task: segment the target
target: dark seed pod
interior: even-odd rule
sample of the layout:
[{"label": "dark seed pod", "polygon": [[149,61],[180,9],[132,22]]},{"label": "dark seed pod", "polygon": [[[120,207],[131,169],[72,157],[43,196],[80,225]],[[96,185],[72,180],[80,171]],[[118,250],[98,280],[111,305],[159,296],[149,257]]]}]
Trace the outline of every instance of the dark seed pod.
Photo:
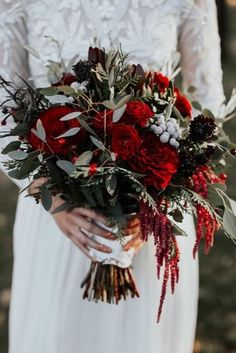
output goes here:
[{"label": "dark seed pod", "polygon": [[180,171],[182,175],[186,177],[190,176],[195,172],[197,165],[195,160],[193,156],[184,151],[180,153]]},{"label": "dark seed pod", "polygon": [[213,137],[216,127],[215,121],[213,118],[202,116],[204,115],[200,115],[196,117],[195,117],[193,121],[191,122],[190,127],[189,136],[192,141],[200,143],[205,141],[209,141]]},{"label": "dark seed pod", "polygon": [[87,60],[81,60],[73,66],[73,70],[76,76],[77,81],[80,83],[84,82],[89,80],[91,75],[91,69],[92,69],[94,65]]}]

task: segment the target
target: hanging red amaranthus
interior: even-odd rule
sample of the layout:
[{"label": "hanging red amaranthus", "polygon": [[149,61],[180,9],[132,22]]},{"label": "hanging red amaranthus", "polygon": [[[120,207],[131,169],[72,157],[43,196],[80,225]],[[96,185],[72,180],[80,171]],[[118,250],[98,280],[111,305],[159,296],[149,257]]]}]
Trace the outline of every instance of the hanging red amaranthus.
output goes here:
[{"label": "hanging red amaranthus", "polygon": [[176,239],[173,231],[173,227],[167,216],[167,211],[166,207],[164,210],[160,207],[154,213],[153,208],[151,208],[146,201],[141,201],[139,217],[141,222],[142,234],[143,240],[147,241],[149,235],[153,235],[154,239],[154,243],[156,247],[157,275],[159,280],[160,274],[160,270],[164,265],[164,273],[159,306],[157,316],[157,321],[159,322],[161,317],[162,309],[166,294],[168,282],[171,280],[171,288],[173,293],[175,288],[175,284],[178,282],[179,274],[179,251]]},{"label": "hanging red amaranthus", "polygon": [[[197,252],[202,238],[205,238],[205,253],[208,254],[209,250],[213,245],[215,231],[217,230],[219,226],[216,217],[210,213],[208,209],[200,204],[197,204],[196,208],[197,216],[197,220],[196,241],[193,249],[193,253],[194,259]],[[208,198],[208,183],[223,183],[225,178],[221,177],[216,176],[210,168],[206,166],[201,166],[197,171],[192,177],[194,185],[194,191],[206,199]]]}]

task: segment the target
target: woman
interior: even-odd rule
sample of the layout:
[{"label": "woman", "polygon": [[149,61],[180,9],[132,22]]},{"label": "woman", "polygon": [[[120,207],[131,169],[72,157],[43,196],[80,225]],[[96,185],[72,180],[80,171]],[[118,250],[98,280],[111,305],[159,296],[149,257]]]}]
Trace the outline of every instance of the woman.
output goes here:
[{"label": "woman", "polygon": [[[197,311],[198,285],[198,263],[192,259],[192,249],[195,234],[193,220],[186,215],[183,226],[189,235],[187,239],[178,239],[181,254],[180,271],[180,280],[174,296],[168,292],[160,324],[156,325],[156,310],[160,293],[161,281],[157,282],[154,255],[154,247],[151,241],[143,247],[136,256],[134,262],[134,272],[141,295],[141,299],[130,299],[115,306],[85,302],[81,298],[80,282],[88,268],[89,261],[78,249],[74,243],[87,255],[88,247],[98,247],[77,230],[83,226],[91,232],[98,232],[102,236],[111,236],[98,229],[92,229],[89,219],[99,216],[89,214],[80,209],[71,214],[61,213],[56,216],[56,221],[30,198],[25,198],[23,193],[19,198],[14,231],[14,265],[10,320],[10,353],[102,353],[145,353],[192,353]],[[40,61],[31,56],[27,57],[24,44],[35,47],[43,59],[56,59],[56,44],[44,36],[54,37],[62,46],[62,55],[67,61],[79,52],[81,58],[86,56],[88,47],[96,37],[99,44],[107,49],[112,44],[121,44],[124,51],[130,52],[130,61],[159,70],[165,68],[167,75],[178,51],[181,55],[181,64],[184,82],[184,86],[196,86],[196,96],[203,106],[212,109],[216,114],[224,99],[220,58],[220,46],[217,25],[215,4],[213,0],[121,0],[52,0],[48,1],[36,0],[2,0],[0,6],[0,65],[14,79],[17,73],[26,78],[32,76],[37,87],[47,84],[41,77],[45,69]],[[131,243],[139,249],[139,242]],[[136,239],[139,230],[136,226]],[[18,186],[24,187],[24,182]],[[0,141],[2,145],[7,141]]]}]

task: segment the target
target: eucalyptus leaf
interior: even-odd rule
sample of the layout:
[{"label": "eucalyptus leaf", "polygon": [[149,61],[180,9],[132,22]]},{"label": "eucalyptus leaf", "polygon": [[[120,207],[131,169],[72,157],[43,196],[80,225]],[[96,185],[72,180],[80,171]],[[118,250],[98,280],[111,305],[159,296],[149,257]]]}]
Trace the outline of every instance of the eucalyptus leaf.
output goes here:
[{"label": "eucalyptus leaf", "polygon": [[44,87],[46,88],[41,88],[39,92],[41,92],[39,93],[45,96],[53,96],[58,94],[59,92],[58,88],[56,87]]},{"label": "eucalyptus leaf", "polygon": [[115,123],[119,121],[123,115],[126,109],[126,104],[121,107],[121,108],[114,110],[112,119],[113,123]]},{"label": "eucalyptus leaf", "polygon": [[19,160],[20,161],[26,159],[28,155],[26,152],[19,150],[17,151],[10,151],[8,154],[9,157],[15,160]]},{"label": "eucalyptus leaf", "polygon": [[67,97],[63,95],[55,95],[51,96],[45,95],[45,98],[52,104],[62,104],[67,103],[69,102],[68,97]]},{"label": "eucalyptus leaf", "polygon": [[76,171],[75,165],[71,162],[66,160],[58,160],[56,163],[58,167],[62,169],[64,171],[69,175]]},{"label": "eucalyptus leaf", "polygon": [[172,222],[173,229],[175,237],[176,236],[183,236],[187,237],[188,235],[185,230],[184,230],[177,225],[176,223]]},{"label": "eucalyptus leaf", "polygon": [[121,107],[129,102],[131,98],[131,95],[127,95],[125,96],[119,100],[119,101],[116,105],[114,109],[118,109],[121,108]]},{"label": "eucalyptus leaf", "polygon": [[3,154],[8,154],[8,153],[13,151],[18,150],[21,144],[21,142],[19,141],[13,141],[11,142],[4,148],[3,149],[1,152]]},{"label": "eucalyptus leaf", "polygon": [[54,84],[61,80],[61,78],[63,74],[63,70],[60,64],[56,62],[52,61],[50,61],[50,64],[48,66],[48,74],[47,72],[48,79],[50,83]]},{"label": "eucalyptus leaf", "polygon": [[64,116],[59,120],[63,121],[67,121],[72,120],[80,116],[81,114],[81,112],[74,112],[70,113]]},{"label": "eucalyptus leaf", "polygon": [[67,131],[64,133],[60,135],[55,138],[56,139],[62,138],[69,137],[76,135],[80,130],[80,127],[75,127],[77,128],[72,128]]},{"label": "eucalyptus leaf", "polygon": [[116,106],[114,102],[115,101],[108,100],[103,101],[102,103],[106,108],[114,110],[115,108],[116,110]]},{"label": "eucalyptus leaf", "polygon": [[169,213],[170,217],[171,215],[175,221],[179,223],[182,223],[183,219],[183,213],[178,209],[173,209],[175,210],[171,210]]},{"label": "eucalyptus leaf", "polygon": [[90,162],[93,156],[93,152],[91,151],[86,151],[82,153],[78,158],[75,163],[76,166],[89,165]]},{"label": "eucalyptus leaf", "polygon": [[41,196],[42,204],[46,211],[49,211],[52,205],[52,195],[46,184],[43,184],[41,187]]},{"label": "eucalyptus leaf", "polygon": [[34,170],[38,168],[40,164],[38,160],[27,159],[23,161],[21,166],[17,169],[12,170],[7,174],[11,177],[20,180],[26,179]]},{"label": "eucalyptus leaf", "polygon": [[97,135],[96,134],[94,131],[84,119],[80,118],[79,117],[79,121],[82,128],[83,128],[91,134],[93,135]]},{"label": "eucalyptus leaf", "polygon": [[42,124],[42,122],[39,118],[37,121],[36,128],[38,138],[44,142],[46,141],[46,133],[44,128]]},{"label": "eucalyptus leaf", "polygon": [[76,96],[77,94],[77,93],[72,87],[63,85],[62,86],[58,86],[58,91],[70,96]]},{"label": "eucalyptus leaf", "polygon": [[99,140],[93,136],[90,136],[90,138],[94,145],[100,149],[104,151],[106,149],[102,141],[100,140]]},{"label": "eucalyptus leaf", "polygon": [[87,189],[88,190],[82,190],[82,192],[85,198],[88,202],[91,207],[96,207],[96,205],[97,205],[95,200],[91,192]]},{"label": "eucalyptus leaf", "polygon": [[205,117],[211,118],[215,120],[215,117],[213,113],[208,109],[204,109],[202,113]]},{"label": "eucalyptus leaf", "polygon": [[194,107],[197,111],[198,110],[202,111],[202,108],[199,102],[195,101],[193,101],[192,103],[193,109]]},{"label": "eucalyptus leaf", "polygon": [[17,125],[12,129],[11,130],[11,134],[14,135],[20,135],[18,136],[26,135],[28,131],[28,125],[25,123],[21,123]]},{"label": "eucalyptus leaf", "polygon": [[167,121],[171,116],[172,110],[172,104],[170,103],[167,107],[165,111],[165,116]]}]

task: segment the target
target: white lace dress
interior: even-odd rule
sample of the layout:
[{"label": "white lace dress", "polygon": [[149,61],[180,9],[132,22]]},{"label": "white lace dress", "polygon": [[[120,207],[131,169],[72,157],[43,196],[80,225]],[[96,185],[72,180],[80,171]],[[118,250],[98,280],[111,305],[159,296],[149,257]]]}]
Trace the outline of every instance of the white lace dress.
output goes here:
[{"label": "white lace dress", "polygon": [[[181,253],[180,270],[180,280],[174,296],[168,292],[160,324],[156,325],[156,312],[159,299],[161,283],[157,281],[156,274],[153,244],[151,240],[134,259],[134,272],[142,298],[129,300],[118,305],[98,304],[86,302],[81,299],[80,283],[89,266],[89,262],[81,252],[58,229],[52,217],[32,200],[21,195],[19,199],[14,230],[14,264],[10,319],[10,353],[191,353],[194,339],[197,311],[198,285],[198,263],[192,259],[192,250],[195,234],[192,217],[185,217],[184,226],[189,238],[178,239]],[[7,71],[14,80],[17,72],[26,78],[30,76],[34,78],[36,86],[45,84],[40,77],[45,69],[42,63],[32,57],[28,57],[23,47],[25,43],[37,49],[43,58],[56,59],[55,43],[44,36],[52,36],[62,44],[62,55],[67,60],[78,53],[85,58],[89,44],[93,44],[95,36],[100,45],[106,47],[121,42],[124,50],[131,52],[130,60],[157,69],[164,67],[167,73],[177,52],[181,53],[181,63],[185,86],[192,85],[196,87],[198,98],[202,104],[216,111],[221,105],[224,99],[215,3],[211,0],[194,1],[189,0],[51,0],[0,0],[0,72]],[[19,187],[24,187],[25,181],[18,183]],[[0,140],[1,147],[7,142]]]}]

